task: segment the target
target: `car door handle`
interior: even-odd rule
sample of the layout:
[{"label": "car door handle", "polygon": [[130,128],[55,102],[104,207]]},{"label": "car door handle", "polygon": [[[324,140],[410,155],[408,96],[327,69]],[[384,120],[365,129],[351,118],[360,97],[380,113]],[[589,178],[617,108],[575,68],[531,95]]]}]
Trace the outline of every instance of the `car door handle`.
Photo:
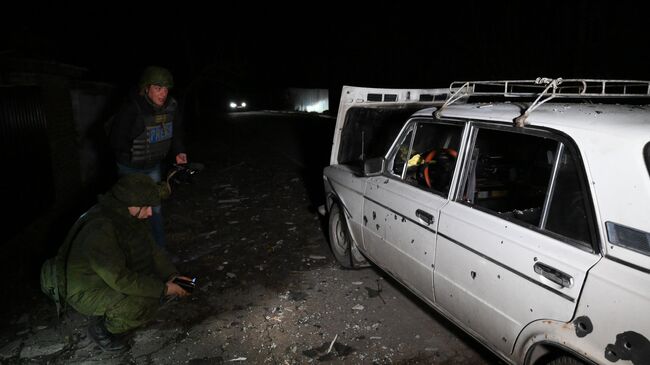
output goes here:
[{"label": "car door handle", "polygon": [[563,287],[571,287],[573,284],[573,277],[563,272],[545,264],[539,262],[534,264],[534,270],[537,274],[541,275],[551,281]]},{"label": "car door handle", "polygon": [[433,215],[422,210],[418,209],[416,211],[416,216],[426,223],[427,225],[431,225],[434,221],[434,219]]}]

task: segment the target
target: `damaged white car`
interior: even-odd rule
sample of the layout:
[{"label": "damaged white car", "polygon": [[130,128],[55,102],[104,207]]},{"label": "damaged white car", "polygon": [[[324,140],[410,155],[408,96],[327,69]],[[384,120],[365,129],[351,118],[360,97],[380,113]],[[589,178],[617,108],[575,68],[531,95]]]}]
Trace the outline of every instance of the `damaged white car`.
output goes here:
[{"label": "damaged white car", "polygon": [[536,79],[531,81],[456,82],[448,89],[398,90],[343,87],[329,166],[324,171],[331,248],[339,264],[349,268],[365,266],[367,260],[380,267],[507,362],[517,364],[650,364],[650,215],[650,106],[650,81]]}]

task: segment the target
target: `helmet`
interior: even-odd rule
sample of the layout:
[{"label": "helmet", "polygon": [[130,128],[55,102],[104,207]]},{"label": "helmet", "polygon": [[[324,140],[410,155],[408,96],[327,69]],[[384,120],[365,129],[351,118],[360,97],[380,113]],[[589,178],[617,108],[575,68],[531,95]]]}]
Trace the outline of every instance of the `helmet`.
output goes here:
[{"label": "helmet", "polygon": [[157,66],[149,66],[144,70],[139,83],[140,88],[143,88],[149,85],[155,85],[164,86],[168,88],[173,88],[173,78],[171,72],[165,68]]},{"label": "helmet", "polygon": [[139,207],[148,206],[155,206],[160,205],[161,197],[161,187],[150,177],[146,175],[138,173],[126,175],[120,178],[111,189],[112,195],[119,201],[123,203],[127,206]]}]

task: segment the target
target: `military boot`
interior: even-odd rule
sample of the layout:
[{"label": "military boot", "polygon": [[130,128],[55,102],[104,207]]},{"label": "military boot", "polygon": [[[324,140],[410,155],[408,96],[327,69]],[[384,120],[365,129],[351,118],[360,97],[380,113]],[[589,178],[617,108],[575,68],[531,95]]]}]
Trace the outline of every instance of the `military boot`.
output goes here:
[{"label": "military boot", "polygon": [[113,334],[108,331],[105,326],[103,317],[100,319],[96,319],[91,321],[88,327],[88,333],[91,339],[105,351],[121,351],[127,348],[128,346],[123,336]]}]

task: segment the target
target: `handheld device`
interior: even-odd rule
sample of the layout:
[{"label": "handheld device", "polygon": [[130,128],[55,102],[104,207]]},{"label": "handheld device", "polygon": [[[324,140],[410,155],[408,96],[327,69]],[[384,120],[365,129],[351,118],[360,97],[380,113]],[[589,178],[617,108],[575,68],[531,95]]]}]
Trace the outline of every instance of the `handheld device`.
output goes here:
[{"label": "handheld device", "polygon": [[186,291],[190,293],[192,293],[194,289],[196,286],[196,278],[194,278],[190,281],[177,277],[175,278],[174,278],[172,282],[180,286]]}]

